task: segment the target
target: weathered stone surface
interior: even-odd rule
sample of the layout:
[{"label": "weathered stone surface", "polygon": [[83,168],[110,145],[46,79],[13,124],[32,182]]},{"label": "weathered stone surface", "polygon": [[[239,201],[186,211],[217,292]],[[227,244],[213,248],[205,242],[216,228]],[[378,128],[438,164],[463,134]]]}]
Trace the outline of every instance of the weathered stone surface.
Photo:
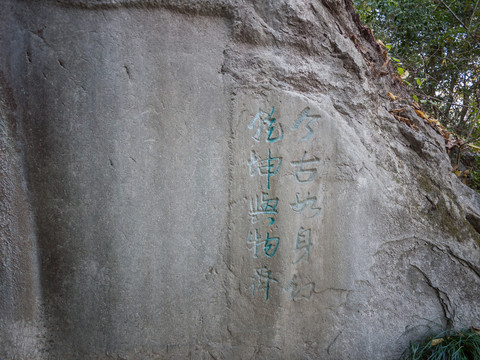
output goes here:
[{"label": "weathered stone surface", "polygon": [[404,104],[391,103],[386,92],[403,93],[391,77],[377,73],[384,62],[369,32],[356,22],[349,1],[208,1],[72,0],[31,2],[6,0],[0,4],[0,132],[0,234],[1,244],[0,327],[1,359],[385,359],[398,357],[409,342],[429,331],[480,324],[480,266],[478,197],[453,176],[442,137],[411,113],[418,132],[398,121],[387,111]]}]

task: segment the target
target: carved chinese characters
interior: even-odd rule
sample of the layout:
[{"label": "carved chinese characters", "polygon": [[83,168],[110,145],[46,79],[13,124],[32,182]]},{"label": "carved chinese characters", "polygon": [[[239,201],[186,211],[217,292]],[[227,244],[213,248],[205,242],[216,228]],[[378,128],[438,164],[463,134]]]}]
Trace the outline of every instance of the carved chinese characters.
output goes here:
[{"label": "carved chinese characters", "polygon": [[[265,300],[269,300],[273,286],[279,286],[288,293],[291,300],[305,299],[309,300],[315,291],[315,283],[311,281],[302,282],[303,277],[299,265],[309,264],[311,260],[311,250],[315,243],[312,219],[316,219],[321,212],[320,201],[315,194],[318,187],[319,167],[321,161],[320,154],[315,153],[309,143],[316,141],[315,124],[321,120],[321,116],[312,114],[309,106],[299,111],[297,117],[279,118],[274,105],[266,109],[260,108],[248,122],[251,146],[250,155],[246,162],[250,177],[255,179],[254,195],[248,199],[248,214],[250,222],[246,244],[254,265],[251,278],[251,296],[262,296]],[[285,272],[272,270],[272,266],[278,257],[285,259],[293,259],[285,265],[292,268]],[[282,144],[290,137],[289,146],[294,151],[287,151],[288,157],[283,156],[285,150]],[[293,229],[285,222],[297,224]],[[286,187],[295,191],[282,191]],[[286,279],[287,273],[293,273]],[[284,178],[282,185],[278,183]],[[284,128],[289,129],[285,133]]]}]

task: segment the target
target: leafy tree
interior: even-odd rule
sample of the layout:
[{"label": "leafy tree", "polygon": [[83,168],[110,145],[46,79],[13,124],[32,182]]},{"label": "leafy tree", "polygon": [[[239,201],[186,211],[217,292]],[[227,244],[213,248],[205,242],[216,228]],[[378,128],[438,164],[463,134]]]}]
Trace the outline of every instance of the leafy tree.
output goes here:
[{"label": "leafy tree", "polygon": [[415,94],[414,99],[422,102],[427,109],[446,126],[467,141],[478,144],[480,137],[479,121],[480,117],[479,107],[480,103],[480,0],[354,0],[355,5],[363,21],[372,28],[377,38],[381,39],[387,46],[391,59],[397,63],[399,73]]}]

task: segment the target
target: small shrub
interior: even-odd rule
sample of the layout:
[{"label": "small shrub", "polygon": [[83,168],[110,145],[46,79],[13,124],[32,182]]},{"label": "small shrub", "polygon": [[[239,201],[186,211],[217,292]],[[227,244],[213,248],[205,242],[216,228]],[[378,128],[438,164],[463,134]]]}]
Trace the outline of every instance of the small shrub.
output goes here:
[{"label": "small shrub", "polygon": [[480,329],[472,327],[472,328],[460,331],[446,331],[434,337],[430,337],[426,340],[420,343],[411,343],[407,353],[401,358],[407,360],[480,360]]}]

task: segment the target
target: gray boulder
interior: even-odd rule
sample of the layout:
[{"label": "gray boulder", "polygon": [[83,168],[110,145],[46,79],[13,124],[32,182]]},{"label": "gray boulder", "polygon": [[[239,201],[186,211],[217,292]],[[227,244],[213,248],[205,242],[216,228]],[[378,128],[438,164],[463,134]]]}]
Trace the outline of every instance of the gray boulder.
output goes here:
[{"label": "gray boulder", "polygon": [[[480,324],[480,222],[478,196],[453,175],[443,138],[410,109],[408,94],[392,76],[382,73],[383,56],[370,31],[361,25],[349,0],[261,1],[205,0],[78,0],[38,1],[2,0],[0,8],[0,359],[395,359],[412,342],[429,332]],[[397,120],[389,111],[403,106],[411,126]],[[392,103],[388,91],[400,97]]]}]

